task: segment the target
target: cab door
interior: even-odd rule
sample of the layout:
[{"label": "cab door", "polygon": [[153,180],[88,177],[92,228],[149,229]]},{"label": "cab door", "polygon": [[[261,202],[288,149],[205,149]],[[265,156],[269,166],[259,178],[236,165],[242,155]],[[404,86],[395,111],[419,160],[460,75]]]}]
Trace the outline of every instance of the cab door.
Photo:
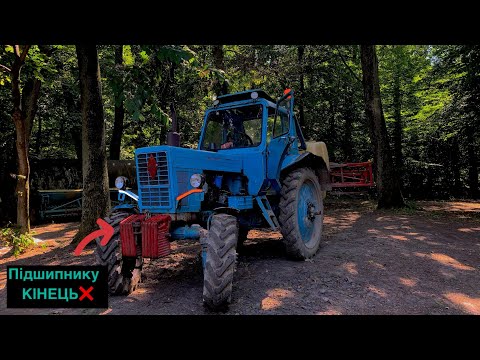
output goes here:
[{"label": "cab door", "polygon": [[293,119],[293,109],[294,101],[293,90],[286,93],[277,101],[275,114],[272,122],[270,115],[268,121],[268,126],[271,127],[270,137],[267,147],[267,156],[266,177],[271,180],[279,180],[281,164],[295,138],[295,131]]}]

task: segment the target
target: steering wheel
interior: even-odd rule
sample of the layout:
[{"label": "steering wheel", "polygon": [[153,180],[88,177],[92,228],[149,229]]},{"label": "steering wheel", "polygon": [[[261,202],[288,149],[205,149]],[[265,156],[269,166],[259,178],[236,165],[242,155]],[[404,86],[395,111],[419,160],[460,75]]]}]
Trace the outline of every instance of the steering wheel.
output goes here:
[{"label": "steering wheel", "polygon": [[244,138],[249,142],[250,146],[253,146],[254,144],[254,143],[250,136],[244,132],[239,132],[239,135]]}]

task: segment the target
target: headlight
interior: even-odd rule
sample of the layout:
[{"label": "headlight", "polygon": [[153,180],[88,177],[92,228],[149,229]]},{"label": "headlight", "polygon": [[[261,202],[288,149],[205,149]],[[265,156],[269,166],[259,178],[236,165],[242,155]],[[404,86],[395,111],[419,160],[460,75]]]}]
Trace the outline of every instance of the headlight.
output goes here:
[{"label": "headlight", "polygon": [[120,190],[124,190],[126,188],[127,182],[128,181],[126,177],[122,176],[120,176],[115,179],[115,187]]},{"label": "headlight", "polygon": [[190,183],[192,187],[196,188],[200,188],[204,183],[205,179],[203,175],[201,174],[193,174],[190,179]]}]

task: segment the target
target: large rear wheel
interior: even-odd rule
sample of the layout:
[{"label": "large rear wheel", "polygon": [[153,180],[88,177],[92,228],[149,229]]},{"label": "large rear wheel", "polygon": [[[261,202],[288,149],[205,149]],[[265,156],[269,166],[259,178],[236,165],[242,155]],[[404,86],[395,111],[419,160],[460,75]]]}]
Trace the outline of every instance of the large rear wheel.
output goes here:
[{"label": "large rear wheel", "polygon": [[293,171],[286,176],[282,181],[281,197],[279,206],[280,210],[279,219],[282,234],[287,253],[291,257],[297,259],[307,259],[313,257],[316,253],[320,245],[323,227],[324,210],[323,205],[323,196],[318,177],[312,169],[308,168],[301,168]]},{"label": "large rear wheel", "polygon": [[120,237],[120,222],[132,214],[125,212],[113,212],[104,220],[113,227],[114,233],[110,241],[104,247],[100,243],[100,238],[96,239],[97,245],[96,252],[97,264],[107,266],[108,276],[108,287],[110,295],[125,295],[129,294],[135,290],[141,280],[141,273],[143,260],[140,254],[136,257],[122,257]]}]

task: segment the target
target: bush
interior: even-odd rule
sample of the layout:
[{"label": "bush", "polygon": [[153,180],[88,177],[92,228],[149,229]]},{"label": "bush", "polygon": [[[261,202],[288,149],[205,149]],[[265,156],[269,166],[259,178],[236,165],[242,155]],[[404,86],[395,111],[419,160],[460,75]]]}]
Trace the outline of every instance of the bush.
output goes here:
[{"label": "bush", "polygon": [[34,240],[31,234],[20,234],[20,228],[17,226],[15,226],[10,223],[4,228],[0,229],[0,242],[8,246],[12,247],[13,251],[13,255],[16,257],[21,254],[25,252],[29,247],[33,246]]}]

